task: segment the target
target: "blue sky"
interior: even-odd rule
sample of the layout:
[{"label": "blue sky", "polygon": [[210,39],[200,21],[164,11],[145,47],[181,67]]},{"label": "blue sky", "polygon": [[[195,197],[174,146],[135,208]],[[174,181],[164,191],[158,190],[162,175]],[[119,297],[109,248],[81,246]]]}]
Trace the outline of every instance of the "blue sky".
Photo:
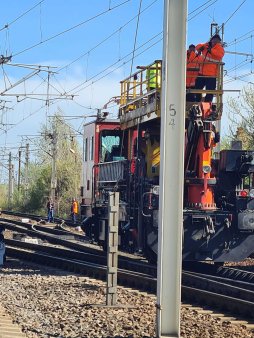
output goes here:
[{"label": "blue sky", "polygon": [[[1,68],[0,75],[1,92],[33,71],[19,65],[45,65],[57,68],[49,68],[56,73],[50,76],[49,88],[47,84],[47,72],[40,72],[5,93],[13,94],[15,96],[4,96],[6,110],[0,111],[0,121],[3,125],[0,130],[0,160],[5,161],[1,156],[11,150],[15,156],[20,145],[26,143],[26,134],[32,139],[39,132],[41,124],[45,123],[47,117],[59,110],[66,116],[92,115],[96,108],[101,108],[111,97],[119,95],[120,90],[119,81],[129,75],[140,0],[75,0],[71,1],[55,0],[13,0],[1,2],[0,33],[0,53],[6,56],[13,55],[11,65],[5,65]],[[210,25],[213,21],[219,24],[225,23],[224,41],[230,45],[225,50],[252,54],[254,46],[254,25],[253,20],[254,0],[188,0],[188,16],[187,44],[208,41],[210,34]],[[163,28],[163,0],[143,0],[137,36],[136,51],[134,55],[133,70],[139,65],[150,64],[153,60],[161,58],[162,50],[161,32]],[[234,80],[224,85],[226,89],[241,89],[249,81],[253,81],[252,74],[237,81],[237,76],[247,74],[252,71],[251,57],[225,54],[225,69],[230,70],[243,61],[242,67],[228,73]],[[70,120],[75,130],[81,130],[83,119]],[[49,107],[44,104],[48,87],[53,99]],[[73,100],[59,99],[64,92],[76,95]],[[228,121],[224,110],[223,129],[227,129]],[[247,33],[245,40],[239,43],[237,39]],[[117,115],[117,106],[110,110]],[[34,93],[44,94],[35,99]],[[17,101],[16,94],[26,94],[19,96]]]}]

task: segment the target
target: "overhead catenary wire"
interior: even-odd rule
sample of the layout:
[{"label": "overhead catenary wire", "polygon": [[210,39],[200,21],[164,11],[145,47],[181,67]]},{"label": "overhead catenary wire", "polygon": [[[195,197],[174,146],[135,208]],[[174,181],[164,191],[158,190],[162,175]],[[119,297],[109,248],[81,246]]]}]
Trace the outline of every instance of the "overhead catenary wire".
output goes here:
[{"label": "overhead catenary wire", "polygon": [[116,5],[110,9],[105,10],[91,17],[86,20],[67,29],[41,41],[40,42],[35,44],[20,51],[12,54],[12,57],[14,57],[34,48],[45,43],[54,39],[83,25],[96,19],[101,16],[118,8],[131,1],[132,0],[126,0],[121,3]]},{"label": "overhead catenary wire", "polygon": [[10,22],[6,24],[1,28],[0,27],[0,31],[1,31],[8,28],[17,21],[27,14],[35,8],[43,3],[46,0],[41,0],[41,1],[26,11]]},{"label": "overhead catenary wire", "polygon": [[[207,4],[207,5],[207,6],[200,11],[191,17],[187,19],[189,20],[187,21],[190,21],[206,10],[208,8],[217,2],[219,0],[210,0],[206,2],[206,3],[199,7],[199,8],[202,7]],[[198,9],[195,10],[188,15],[192,15],[190,14],[194,12]],[[209,2],[213,1],[211,4],[208,4]]]},{"label": "overhead catenary wire", "polygon": [[137,19],[136,29],[135,31],[134,44],[133,48],[131,64],[130,69],[130,76],[132,73],[134,57],[136,48],[136,46],[138,33],[139,25],[140,16],[142,4],[142,0],[140,0],[138,12]]},{"label": "overhead catenary wire", "polygon": [[[237,12],[247,0],[243,0],[242,2],[236,9],[229,17],[223,24],[224,26],[225,28],[225,26],[228,22]],[[222,26],[222,24],[219,28],[219,32],[221,30]]]},{"label": "overhead catenary wire", "polygon": [[247,35],[253,32],[254,32],[254,29],[252,30],[237,38],[236,38],[232,41],[228,43],[227,44],[228,47],[237,43],[238,44],[249,39],[251,39],[253,35],[252,34],[248,36],[245,35]]},{"label": "overhead catenary wire", "polygon": [[[0,135],[3,135],[3,133],[6,133],[13,128],[22,122],[38,112],[44,108],[44,105],[38,109],[31,113],[30,114],[19,121],[14,126],[7,128],[5,132],[0,133]],[[122,65],[127,63],[131,61],[131,59],[128,60],[119,66],[115,68],[106,74],[95,81],[93,83],[98,81],[107,76],[117,69],[121,67],[122,67]],[[154,43],[138,54],[135,55],[135,58],[144,53],[158,43],[162,41],[162,38],[160,38],[160,40]],[[150,39],[144,44],[138,48],[137,49],[137,50],[154,38],[154,37],[151,39]],[[158,34],[157,33],[155,37],[162,34],[162,32]],[[84,88],[86,88],[92,85],[93,84],[91,84]],[[127,56],[131,54],[130,52]],[[54,104],[52,101],[51,104]],[[117,64],[119,62],[118,60]],[[113,66],[108,67],[109,68]],[[84,89],[83,87],[82,91]]]},{"label": "overhead catenary wire", "polygon": [[58,69],[59,72],[64,69],[68,67],[74,63],[79,60],[83,57],[90,54],[93,51],[103,44],[103,43],[107,41],[113,36],[121,31],[133,21],[140,15],[150,8],[153,4],[157,2],[159,0],[155,0],[153,1],[139,13],[137,14],[129,20],[124,24],[114,31],[109,35],[103,39],[94,46],[74,60],[66,65]]},{"label": "overhead catenary wire", "polygon": [[239,75],[236,77],[234,77],[227,75],[230,79],[225,81],[224,84],[227,84],[233,82],[237,80],[251,84],[254,84],[254,82],[253,82],[249,80],[243,80],[243,78],[249,76],[253,75],[253,72],[250,71],[250,72],[240,75]]},{"label": "overhead catenary wire", "polygon": [[227,74],[236,70],[237,70],[246,65],[249,63],[251,63],[252,60],[248,60],[246,59],[242,61],[237,64],[234,64],[236,65],[228,69],[226,69],[226,74]]},{"label": "overhead catenary wire", "polygon": [[[83,90],[91,86],[96,82],[100,81],[102,79],[111,74],[121,67],[127,64],[132,61],[132,58],[130,58],[130,59],[124,62],[120,65],[116,67],[110,71],[106,74],[102,76],[98,79],[97,79],[90,84],[85,87],[81,89],[76,92],[73,93],[74,95],[82,90]],[[154,43],[138,54],[136,54],[134,58],[135,58],[141,55],[151,48],[153,47],[162,41],[162,38],[160,39]],[[108,67],[106,68],[108,69],[112,67],[112,65]],[[97,73],[93,78],[99,75]],[[118,60],[115,64],[119,62]],[[103,73],[105,71],[104,69]],[[100,73],[102,73],[101,71]]]},{"label": "overhead catenary wire", "polygon": [[[96,77],[103,73],[121,61],[125,59],[129,56],[133,54],[133,51],[130,52],[124,56],[119,60],[119,59],[115,62],[106,67],[101,71],[91,77],[85,81],[83,81],[78,85],[74,87],[70,90],[68,92],[70,93],[74,91],[86,83],[92,80]],[[158,33],[145,42],[143,44],[136,48],[136,51],[143,47],[150,42],[159,36],[162,35],[162,31],[159,33]],[[163,40],[161,38],[157,43]],[[78,92],[74,92],[74,94],[75,94],[80,91],[76,91]],[[123,63],[126,64],[127,62]],[[136,54],[135,58],[137,56]]]},{"label": "overhead catenary wire", "polygon": [[37,109],[29,114],[25,117],[20,120],[16,123],[14,124],[16,125],[9,127],[11,128],[7,128],[4,132],[0,133],[0,135],[2,135],[12,129],[16,126],[20,124],[22,122],[26,120],[32,116],[37,113],[45,107],[45,104],[44,104]]}]

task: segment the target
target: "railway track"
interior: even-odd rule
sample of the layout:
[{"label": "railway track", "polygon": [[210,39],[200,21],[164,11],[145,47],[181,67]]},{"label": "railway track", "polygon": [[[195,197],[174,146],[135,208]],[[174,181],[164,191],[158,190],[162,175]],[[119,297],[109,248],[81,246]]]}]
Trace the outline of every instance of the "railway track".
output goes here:
[{"label": "railway track", "polygon": [[[0,222],[6,229],[16,232],[20,232],[23,234],[27,234],[33,238],[35,237],[41,240],[42,244],[37,246],[37,250],[45,252],[49,252],[56,255],[60,255],[61,249],[64,250],[64,255],[68,255],[68,258],[77,260],[81,259],[98,264],[106,265],[106,253],[95,246],[91,246],[83,237],[81,240],[74,235],[67,234],[61,230],[57,229],[52,229],[45,227],[23,223],[19,221],[7,221],[2,218]],[[152,265],[148,264],[148,262],[139,257],[120,253],[118,263],[119,267],[128,270],[135,271],[144,273],[152,276],[156,276],[156,267]],[[27,248],[30,247],[33,251],[33,243],[29,243],[25,242],[6,239],[6,243],[11,245],[22,246]],[[55,245],[56,246],[45,245],[45,242]]]},{"label": "railway track", "polygon": [[[218,267],[208,264],[196,265],[195,271],[190,271],[184,270],[182,276],[182,297],[183,301],[211,307],[235,315],[248,319],[254,320],[254,281],[253,273],[240,271],[241,270],[228,267]],[[86,275],[98,279],[105,280],[106,276],[106,260],[105,253],[100,250],[88,247],[75,238],[70,240],[59,238],[56,237],[63,235],[62,230],[54,234],[54,229],[50,229],[50,234],[47,234],[48,228],[34,226],[21,224],[17,220],[13,226],[10,221],[4,222],[1,220],[5,226],[15,231],[20,228],[23,228],[24,233],[26,229],[30,235],[34,236],[39,234],[39,237],[52,243],[63,246],[64,247],[57,247],[50,245],[35,244],[9,239],[6,240],[7,248],[7,256],[13,257],[25,260],[30,260],[40,264],[44,264]],[[153,293],[156,293],[156,268],[150,266],[146,263],[119,256],[118,284]]]},{"label": "railway track", "polygon": [[[47,221],[47,218],[44,216],[32,214],[17,212],[12,211],[8,210],[2,210],[2,214],[24,218],[28,218],[35,221],[39,221],[44,220],[42,221]],[[73,224],[71,220],[69,219],[63,219],[58,217],[54,217],[54,222],[57,224],[62,224],[63,222],[67,225],[73,227]]]},{"label": "railway track", "polygon": [[[245,288],[237,286],[232,286],[230,279],[221,279],[219,281],[197,273],[193,274],[183,271],[182,278],[182,300],[186,302],[190,302],[204,306],[209,306],[218,310],[222,310],[228,313],[242,317],[246,319],[254,320],[254,292]],[[38,248],[31,249],[19,248],[7,244],[7,255],[13,257],[34,262],[48,266],[52,266],[77,273],[83,274],[96,279],[105,280],[106,276],[106,266],[89,262],[61,257],[38,251]],[[156,293],[156,278],[143,273],[133,272],[128,270],[118,269],[118,284],[153,293]]]}]

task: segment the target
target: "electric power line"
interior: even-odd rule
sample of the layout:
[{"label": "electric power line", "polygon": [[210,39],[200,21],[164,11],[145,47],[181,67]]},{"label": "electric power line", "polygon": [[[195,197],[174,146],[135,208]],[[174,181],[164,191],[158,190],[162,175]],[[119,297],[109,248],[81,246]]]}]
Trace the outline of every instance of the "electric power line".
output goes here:
[{"label": "electric power line", "polygon": [[103,39],[90,49],[68,64],[62,67],[58,70],[59,72],[64,69],[68,67],[74,63],[79,60],[83,57],[90,54],[93,51],[103,44],[103,43],[107,41],[113,36],[124,29],[127,26],[140,15],[150,8],[153,4],[157,2],[159,0],[155,0],[146,7],[139,13],[133,17],[124,24],[119,27],[119,28]]},{"label": "electric power line", "polygon": [[132,0],[126,0],[121,3],[116,5],[110,9],[105,10],[86,20],[67,29],[59,33],[31,46],[26,48],[23,50],[15,53],[11,56],[14,57],[23,53],[34,48],[47,42],[59,36],[64,34],[81,26],[103,15],[125,4],[131,1]]},{"label": "electric power line", "polygon": [[[95,75],[94,75],[85,81],[81,82],[81,83],[70,90],[67,92],[71,92],[77,89],[86,83],[92,80],[112,67],[121,61],[125,59],[129,56],[133,54],[133,51],[131,51],[131,52],[127,54],[123,57],[110,65],[102,70]],[[137,48],[136,47],[136,51],[138,50],[147,44],[160,35],[162,35],[162,32],[161,32],[159,33],[158,33],[141,45]],[[163,40],[161,39],[160,39],[159,42]],[[132,60],[130,59],[128,62],[129,62]],[[127,62],[123,63],[126,64]],[[112,73],[111,71],[109,74]],[[77,93],[76,91],[75,93]]]},{"label": "electric power line", "polygon": [[[246,1],[247,0],[243,0],[242,2],[236,9],[229,17],[226,21],[225,23],[224,21],[224,28],[225,26],[228,22],[235,14],[241,7]],[[219,28],[219,31],[222,27],[221,25]]]},{"label": "electric power line", "polygon": [[[190,21],[191,20],[203,12],[208,8],[217,2],[219,0],[211,0],[214,2],[208,5],[203,9],[199,12],[187,20]],[[210,2],[211,1],[207,1],[206,4]],[[201,8],[203,6],[202,4]]]},{"label": "electric power line", "polygon": [[130,75],[131,77],[133,66],[134,56],[135,54],[137,38],[139,25],[140,16],[142,4],[142,0],[140,0],[138,13],[137,18],[136,30],[135,32],[134,43],[132,57],[130,71]]},{"label": "electric power line", "polygon": [[26,11],[19,16],[15,19],[9,23],[7,23],[4,27],[3,26],[0,30],[1,31],[8,28],[14,23],[24,16],[38,6],[42,4],[45,0],[41,0],[41,1]]}]

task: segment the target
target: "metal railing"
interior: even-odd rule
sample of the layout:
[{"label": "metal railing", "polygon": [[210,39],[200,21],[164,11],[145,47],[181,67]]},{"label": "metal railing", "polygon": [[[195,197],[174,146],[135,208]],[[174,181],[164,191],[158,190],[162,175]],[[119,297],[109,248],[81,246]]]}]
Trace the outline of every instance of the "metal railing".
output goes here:
[{"label": "metal railing", "polygon": [[136,72],[129,77],[121,81],[121,87],[120,106],[119,113],[120,117],[129,112],[130,111],[140,108],[150,103],[152,99],[157,103],[155,109],[157,110],[159,107],[159,102],[161,86],[161,60],[156,60],[151,64],[147,66],[140,66],[136,68],[141,69]]},{"label": "metal railing", "polygon": [[97,179],[98,184],[105,183],[121,182],[125,180],[126,176],[126,172],[128,165],[128,160],[119,160],[121,161],[116,161],[101,163],[98,164],[98,181]]},{"label": "metal railing", "polygon": [[[215,97],[213,97],[213,102],[217,107],[217,111],[220,117],[222,113],[222,105],[223,99],[222,101],[223,89],[223,69],[224,63],[222,62],[217,62],[218,67],[218,71],[216,77],[216,86],[214,90],[200,89],[190,88],[186,88],[186,94],[191,94],[193,95],[198,94],[202,95],[202,97],[200,101],[197,102],[202,102],[203,99],[206,94],[211,94]],[[210,76],[195,75],[193,74],[188,75],[188,71],[193,71],[193,69],[191,68],[187,68],[187,72],[186,79],[190,78],[191,77],[197,77],[210,78]],[[214,62],[202,62],[202,65],[207,64],[214,64]],[[195,101],[192,101],[188,103],[191,104],[195,103]],[[195,70],[198,70],[198,66],[197,69]]]},{"label": "metal railing", "polygon": [[[133,111],[146,106],[146,114],[154,110],[159,117],[160,115],[160,96],[162,81],[161,83],[162,73],[162,60],[157,60],[147,66],[138,66],[139,71],[136,72],[127,78],[121,81],[121,90],[119,114],[120,118]],[[218,73],[216,77],[216,86],[215,90],[187,88],[186,90],[186,94],[198,94],[202,95],[201,101],[203,100],[203,96],[207,94],[213,94],[214,96],[213,102],[217,105],[217,110],[220,116],[222,112],[223,79],[223,69],[224,63],[218,61]],[[188,75],[188,71],[194,71],[198,72],[199,68],[199,64],[195,69],[187,68],[187,77],[198,77],[192,74]],[[202,62],[202,65],[207,64],[214,64],[214,62]],[[147,108],[148,105],[152,105],[151,106]],[[200,77],[204,76],[198,75]]]}]

